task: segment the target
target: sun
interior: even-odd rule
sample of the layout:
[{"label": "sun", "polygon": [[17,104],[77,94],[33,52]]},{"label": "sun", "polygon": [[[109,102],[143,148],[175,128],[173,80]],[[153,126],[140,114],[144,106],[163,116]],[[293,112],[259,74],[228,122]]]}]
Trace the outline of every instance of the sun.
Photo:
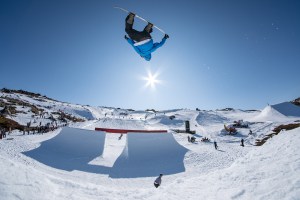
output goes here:
[{"label": "sun", "polygon": [[149,73],[147,78],[146,76],[147,84],[145,85],[152,87],[150,88],[154,88],[156,83],[158,83],[158,80],[155,78],[158,76],[153,75],[150,73]]},{"label": "sun", "polygon": [[157,79],[159,75],[159,73],[157,72],[153,74],[149,69],[148,71],[148,75],[147,77],[143,77],[143,80],[147,81],[146,82],[145,87],[150,87],[151,89],[155,89],[157,84],[160,84],[161,82],[161,81]]}]

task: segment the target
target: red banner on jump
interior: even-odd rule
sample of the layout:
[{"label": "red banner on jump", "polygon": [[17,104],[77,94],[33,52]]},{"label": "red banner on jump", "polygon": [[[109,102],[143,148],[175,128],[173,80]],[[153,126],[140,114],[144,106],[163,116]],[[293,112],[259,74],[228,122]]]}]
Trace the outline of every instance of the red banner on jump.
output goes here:
[{"label": "red banner on jump", "polygon": [[95,128],[96,131],[104,131],[110,133],[120,133],[125,134],[129,132],[132,133],[167,133],[167,130],[137,130],[123,129],[119,129],[103,128]]}]

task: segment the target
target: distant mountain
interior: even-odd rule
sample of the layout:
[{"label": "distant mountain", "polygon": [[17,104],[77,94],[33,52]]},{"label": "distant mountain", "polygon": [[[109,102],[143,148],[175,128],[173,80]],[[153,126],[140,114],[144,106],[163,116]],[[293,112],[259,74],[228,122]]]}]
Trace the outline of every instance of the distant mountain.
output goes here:
[{"label": "distant mountain", "polygon": [[12,90],[4,88],[0,90],[0,128],[7,128],[18,129],[22,130],[29,122],[32,126],[45,125],[45,123],[53,123],[60,124],[64,123],[83,122],[90,119],[94,118],[90,111],[84,106],[67,103],[58,101],[47,97],[37,93],[28,92],[23,90]]},{"label": "distant mountain", "polygon": [[[178,120],[182,123],[176,114],[180,113],[180,109],[176,110],[163,111],[159,111],[152,109],[148,109],[144,111],[136,111],[132,109],[125,109],[99,106],[95,107],[87,105],[71,104],[73,103],[62,102],[37,93],[30,92],[22,90],[13,90],[5,88],[0,90],[0,127],[7,128],[18,129],[22,130],[29,122],[33,128],[43,124],[52,123],[58,124],[82,122],[90,120],[109,118],[130,119],[134,119],[138,120],[145,119],[152,121],[148,118],[150,117],[156,120],[161,120],[165,122],[172,115],[176,116],[176,120]],[[294,106],[296,105],[300,106],[300,97],[290,102],[286,102],[272,106],[273,109],[286,116],[300,116],[300,107]],[[218,111],[235,112],[239,111],[232,108],[225,108]],[[167,121],[167,123],[176,124],[178,121]],[[267,113],[263,111],[261,115],[265,114]]]},{"label": "distant mountain", "polygon": [[62,102],[37,93],[30,92],[22,90],[15,90],[4,88],[0,90],[0,128],[4,128],[9,129],[9,128],[22,130],[30,123],[30,127],[36,127],[42,125],[42,126],[50,123],[59,125],[80,122],[84,122],[90,120],[100,119],[108,117],[129,118],[134,118],[139,119],[148,115],[158,112],[153,109],[144,111],[136,111],[132,109],[125,109],[109,107],[99,106],[95,107],[87,105],[71,104],[73,103]]}]

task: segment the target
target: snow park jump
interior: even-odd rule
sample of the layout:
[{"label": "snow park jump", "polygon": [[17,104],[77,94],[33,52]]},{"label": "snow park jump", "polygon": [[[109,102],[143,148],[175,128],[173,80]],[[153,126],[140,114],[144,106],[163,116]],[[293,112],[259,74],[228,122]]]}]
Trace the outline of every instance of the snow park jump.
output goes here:
[{"label": "snow park jump", "polygon": [[127,134],[127,141],[122,152],[111,167],[93,164],[89,164],[94,158],[106,159],[103,155],[105,144],[106,133],[102,131],[95,131],[64,127],[60,133],[51,139],[42,142],[40,147],[23,153],[27,156],[33,158],[39,162],[51,167],[67,171],[71,171],[75,170],[92,173],[107,174],[112,178],[126,178],[149,177],[153,177],[161,173],[166,174],[173,174],[186,171],[183,162],[185,154],[188,150],[177,143],[172,134],[163,130],[160,132],[157,130],[153,132],[148,131],[141,132],[130,130],[122,131]]}]

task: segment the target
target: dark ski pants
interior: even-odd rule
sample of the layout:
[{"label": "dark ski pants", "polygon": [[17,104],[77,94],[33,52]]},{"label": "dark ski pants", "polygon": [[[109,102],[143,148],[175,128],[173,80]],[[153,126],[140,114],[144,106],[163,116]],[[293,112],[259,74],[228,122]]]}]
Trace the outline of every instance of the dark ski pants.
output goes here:
[{"label": "dark ski pants", "polygon": [[144,41],[142,40],[150,39],[152,38],[150,34],[152,31],[152,25],[150,24],[146,25],[143,31],[141,31],[141,32],[134,29],[133,30],[134,17],[128,15],[125,20],[125,31],[131,39],[137,42]]},{"label": "dark ski pants", "polygon": [[154,182],[154,185],[157,189],[159,186],[159,184],[155,183]]}]

